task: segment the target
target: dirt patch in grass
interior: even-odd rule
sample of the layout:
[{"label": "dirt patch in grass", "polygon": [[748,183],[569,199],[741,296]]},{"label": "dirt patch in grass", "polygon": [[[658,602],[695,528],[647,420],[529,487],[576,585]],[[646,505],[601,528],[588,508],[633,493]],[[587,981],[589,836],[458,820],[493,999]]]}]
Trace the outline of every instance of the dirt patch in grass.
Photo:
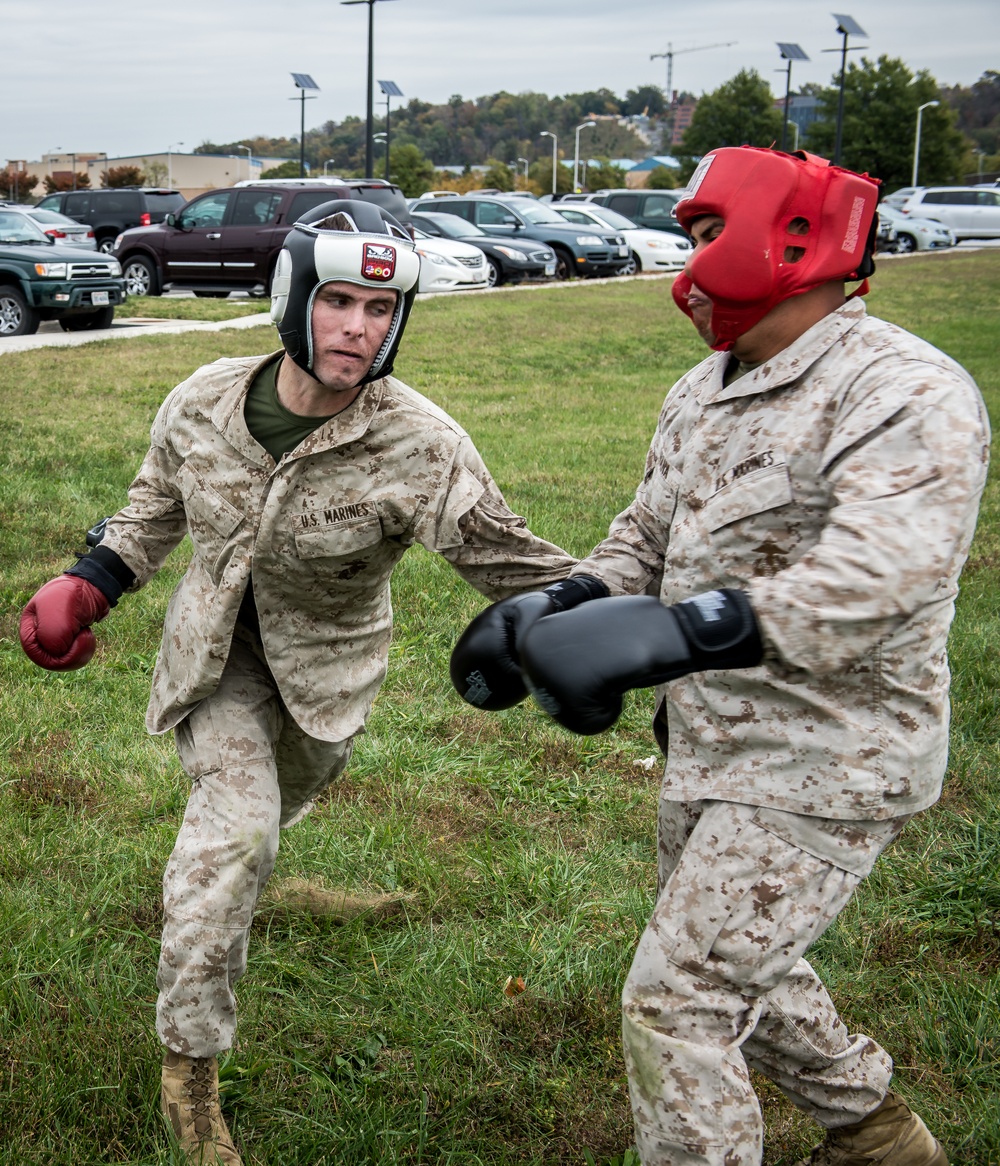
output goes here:
[{"label": "dirt patch in grass", "polygon": [[10,761],[11,770],[6,792],[28,806],[39,807],[55,806],[75,810],[96,808],[100,803],[97,791],[75,772],[76,762],[73,753],[73,737],[68,731],[56,731],[29,745],[18,745],[11,750]]}]

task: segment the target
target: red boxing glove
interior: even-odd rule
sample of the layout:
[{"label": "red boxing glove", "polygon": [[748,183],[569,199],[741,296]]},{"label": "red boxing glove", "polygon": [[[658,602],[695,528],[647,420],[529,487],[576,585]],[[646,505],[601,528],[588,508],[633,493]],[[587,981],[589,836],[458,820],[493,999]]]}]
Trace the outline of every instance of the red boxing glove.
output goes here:
[{"label": "red boxing glove", "polygon": [[23,650],[35,664],[52,671],[70,671],[86,666],[96,650],[96,640],[89,625],[102,619],[109,613],[110,605],[104,594],[90,582],[78,576],[64,574],[43,585],[26,606],[20,620],[20,639]]}]

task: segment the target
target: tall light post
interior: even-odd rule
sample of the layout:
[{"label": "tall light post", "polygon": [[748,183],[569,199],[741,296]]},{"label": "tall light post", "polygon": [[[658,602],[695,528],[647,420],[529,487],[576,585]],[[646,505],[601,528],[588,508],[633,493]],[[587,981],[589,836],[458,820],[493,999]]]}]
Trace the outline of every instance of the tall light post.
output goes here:
[{"label": "tall light post", "polygon": [[[837,32],[841,34],[843,38],[841,49],[827,49],[821,51],[828,52],[841,52],[841,62],[837,122],[833,162],[836,166],[840,164],[842,140],[846,57],[848,51],[848,38],[851,34],[863,36],[868,35],[851,16],[843,14],[832,14],[837,22]],[[868,46],[854,46],[854,51],[858,51]]]},{"label": "tall light post", "polygon": [[383,132],[372,134],[372,139],[373,143],[385,144],[386,152],[386,169],[388,172],[388,135]]},{"label": "tall light post", "polygon": [[301,107],[300,130],[300,177],[305,177],[306,172],[304,155],[305,151],[305,100],[316,99],[305,94],[307,90],[319,91],[319,87],[310,75],[301,73],[291,73],[296,88],[300,91],[298,97],[289,100],[300,100]]},{"label": "tall light post", "polygon": [[575,132],[575,150],[574,157],[573,188],[574,192],[579,192],[579,147],[580,133],[582,129],[596,126],[597,122],[590,120],[576,127]]},{"label": "tall light post", "polygon": [[251,147],[241,143],[235,143],[239,148],[247,151],[247,161],[248,165],[247,178],[248,182],[251,178],[251,166],[252,152]]},{"label": "tall light post", "polygon": [[385,172],[385,181],[390,182],[390,146],[391,142],[390,119],[390,97],[395,96],[405,96],[394,81],[379,80],[378,84],[386,99],[386,129],[385,133],[386,141]]},{"label": "tall light post", "polygon": [[777,42],[781,57],[788,61],[787,70],[777,70],[786,72],[786,87],[781,142],[780,150],[785,153],[786,148],[789,119],[790,89],[792,64],[793,60],[809,60],[807,55],[798,44]]},{"label": "tall light post", "polygon": [[524,176],[525,188],[527,191],[528,183],[529,160],[522,157],[517,157],[517,163],[522,164],[524,168]]},{"label": "tall light post", "polygon": [[323,167],[323,174],[325,178],[329,172],[327,168],[331,165],[335,165],[335,160],[329,159],[324,162]]},{"label": "tall light post", "polygon": [[925,109],[938,106],[940,104],[938,100],[932,100],[919,106],[917,112],[911,186],[917,187],[918,183],[919,154],[920,150],[922,114]]},{"label": "tall light post", "polygon": [[183,146],[183,142],[178,141],[170,145],[167,150],[168,168],[168,187],[173,188],[172,173],[172,153],[176,146]]},{"label": "tall light post", "polygon": [[557,192],[557,144],[558,140],[557,135],[548,131],[542,131],[539,136],[549,136],[552,140],[552,193],[554,197]]},{"label": "tall light post", "polygon": [[366,152],[366,159],[365,178],[373,178],[373,141],[372,136],[373,114],[373,17],[374,5],[381,0],[341,0],[341,5],[367,4],[369,8],[368,27],[367,89]]}]

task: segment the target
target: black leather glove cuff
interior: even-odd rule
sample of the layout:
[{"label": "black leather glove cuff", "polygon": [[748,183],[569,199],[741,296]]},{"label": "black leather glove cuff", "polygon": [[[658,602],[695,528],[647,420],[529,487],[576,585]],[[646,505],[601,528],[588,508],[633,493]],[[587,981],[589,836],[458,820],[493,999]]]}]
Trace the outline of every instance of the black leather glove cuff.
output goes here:
[{"label": "black leather glove cuff", "polygon": [[592,599],[607,598],[610,594],[608,589],[602,581],[594,577],[583,574],[569,577],[542,590],[549,599],[555,612],[566,611]]},{"label": "black leather glove cuff", "polygon": [[82,558],[64,573],[86,579],[102,592],[112,607],[116,606],[122,594],[134,583],[136,576],[118,555],[109,549],[99,545],[88,555]]},{"label": "black leather glove cuff", "polygon": [[758,624],[748,597],[742,590],[722,589],[699,594],[674,605],[670,609],[675,615],[691,649],[693,671],[751,667],[760,664],[764,650]]}]

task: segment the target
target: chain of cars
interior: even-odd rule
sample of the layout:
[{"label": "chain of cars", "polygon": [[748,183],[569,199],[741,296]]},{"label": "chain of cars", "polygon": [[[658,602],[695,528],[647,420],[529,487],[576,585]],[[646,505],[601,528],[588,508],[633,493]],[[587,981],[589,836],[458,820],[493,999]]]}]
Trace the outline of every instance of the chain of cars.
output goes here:
[{"label": "chain of cars", "polygon": [[[302,214],[332,199],[362,199],[387,209],[413,233],[421,263],[418,292],[473,290],[526,282],[681,270],[691,253],[691,242],[672,214],[681,191],[612,189],[537,198],[526,192],[434,191],[407,201],[399,187],[384,180],[331,178],[250,180],[187,200],[179,191],[155,186],[60,192],[45,196],[36,207],[0,202],[0,337],[32,333],[43,319],[57,319],[66,331],[110,326],[115,306],[129,295],[157,295],[169,290],[188,290],[201,297],[226,297],[233,291],[268,296],[275,264],[286,233]],[[880,202],[879,250],[903,253],[948,248],[965,239],[1000,239],[1000,190],[992,186],[902,187]]]}]

